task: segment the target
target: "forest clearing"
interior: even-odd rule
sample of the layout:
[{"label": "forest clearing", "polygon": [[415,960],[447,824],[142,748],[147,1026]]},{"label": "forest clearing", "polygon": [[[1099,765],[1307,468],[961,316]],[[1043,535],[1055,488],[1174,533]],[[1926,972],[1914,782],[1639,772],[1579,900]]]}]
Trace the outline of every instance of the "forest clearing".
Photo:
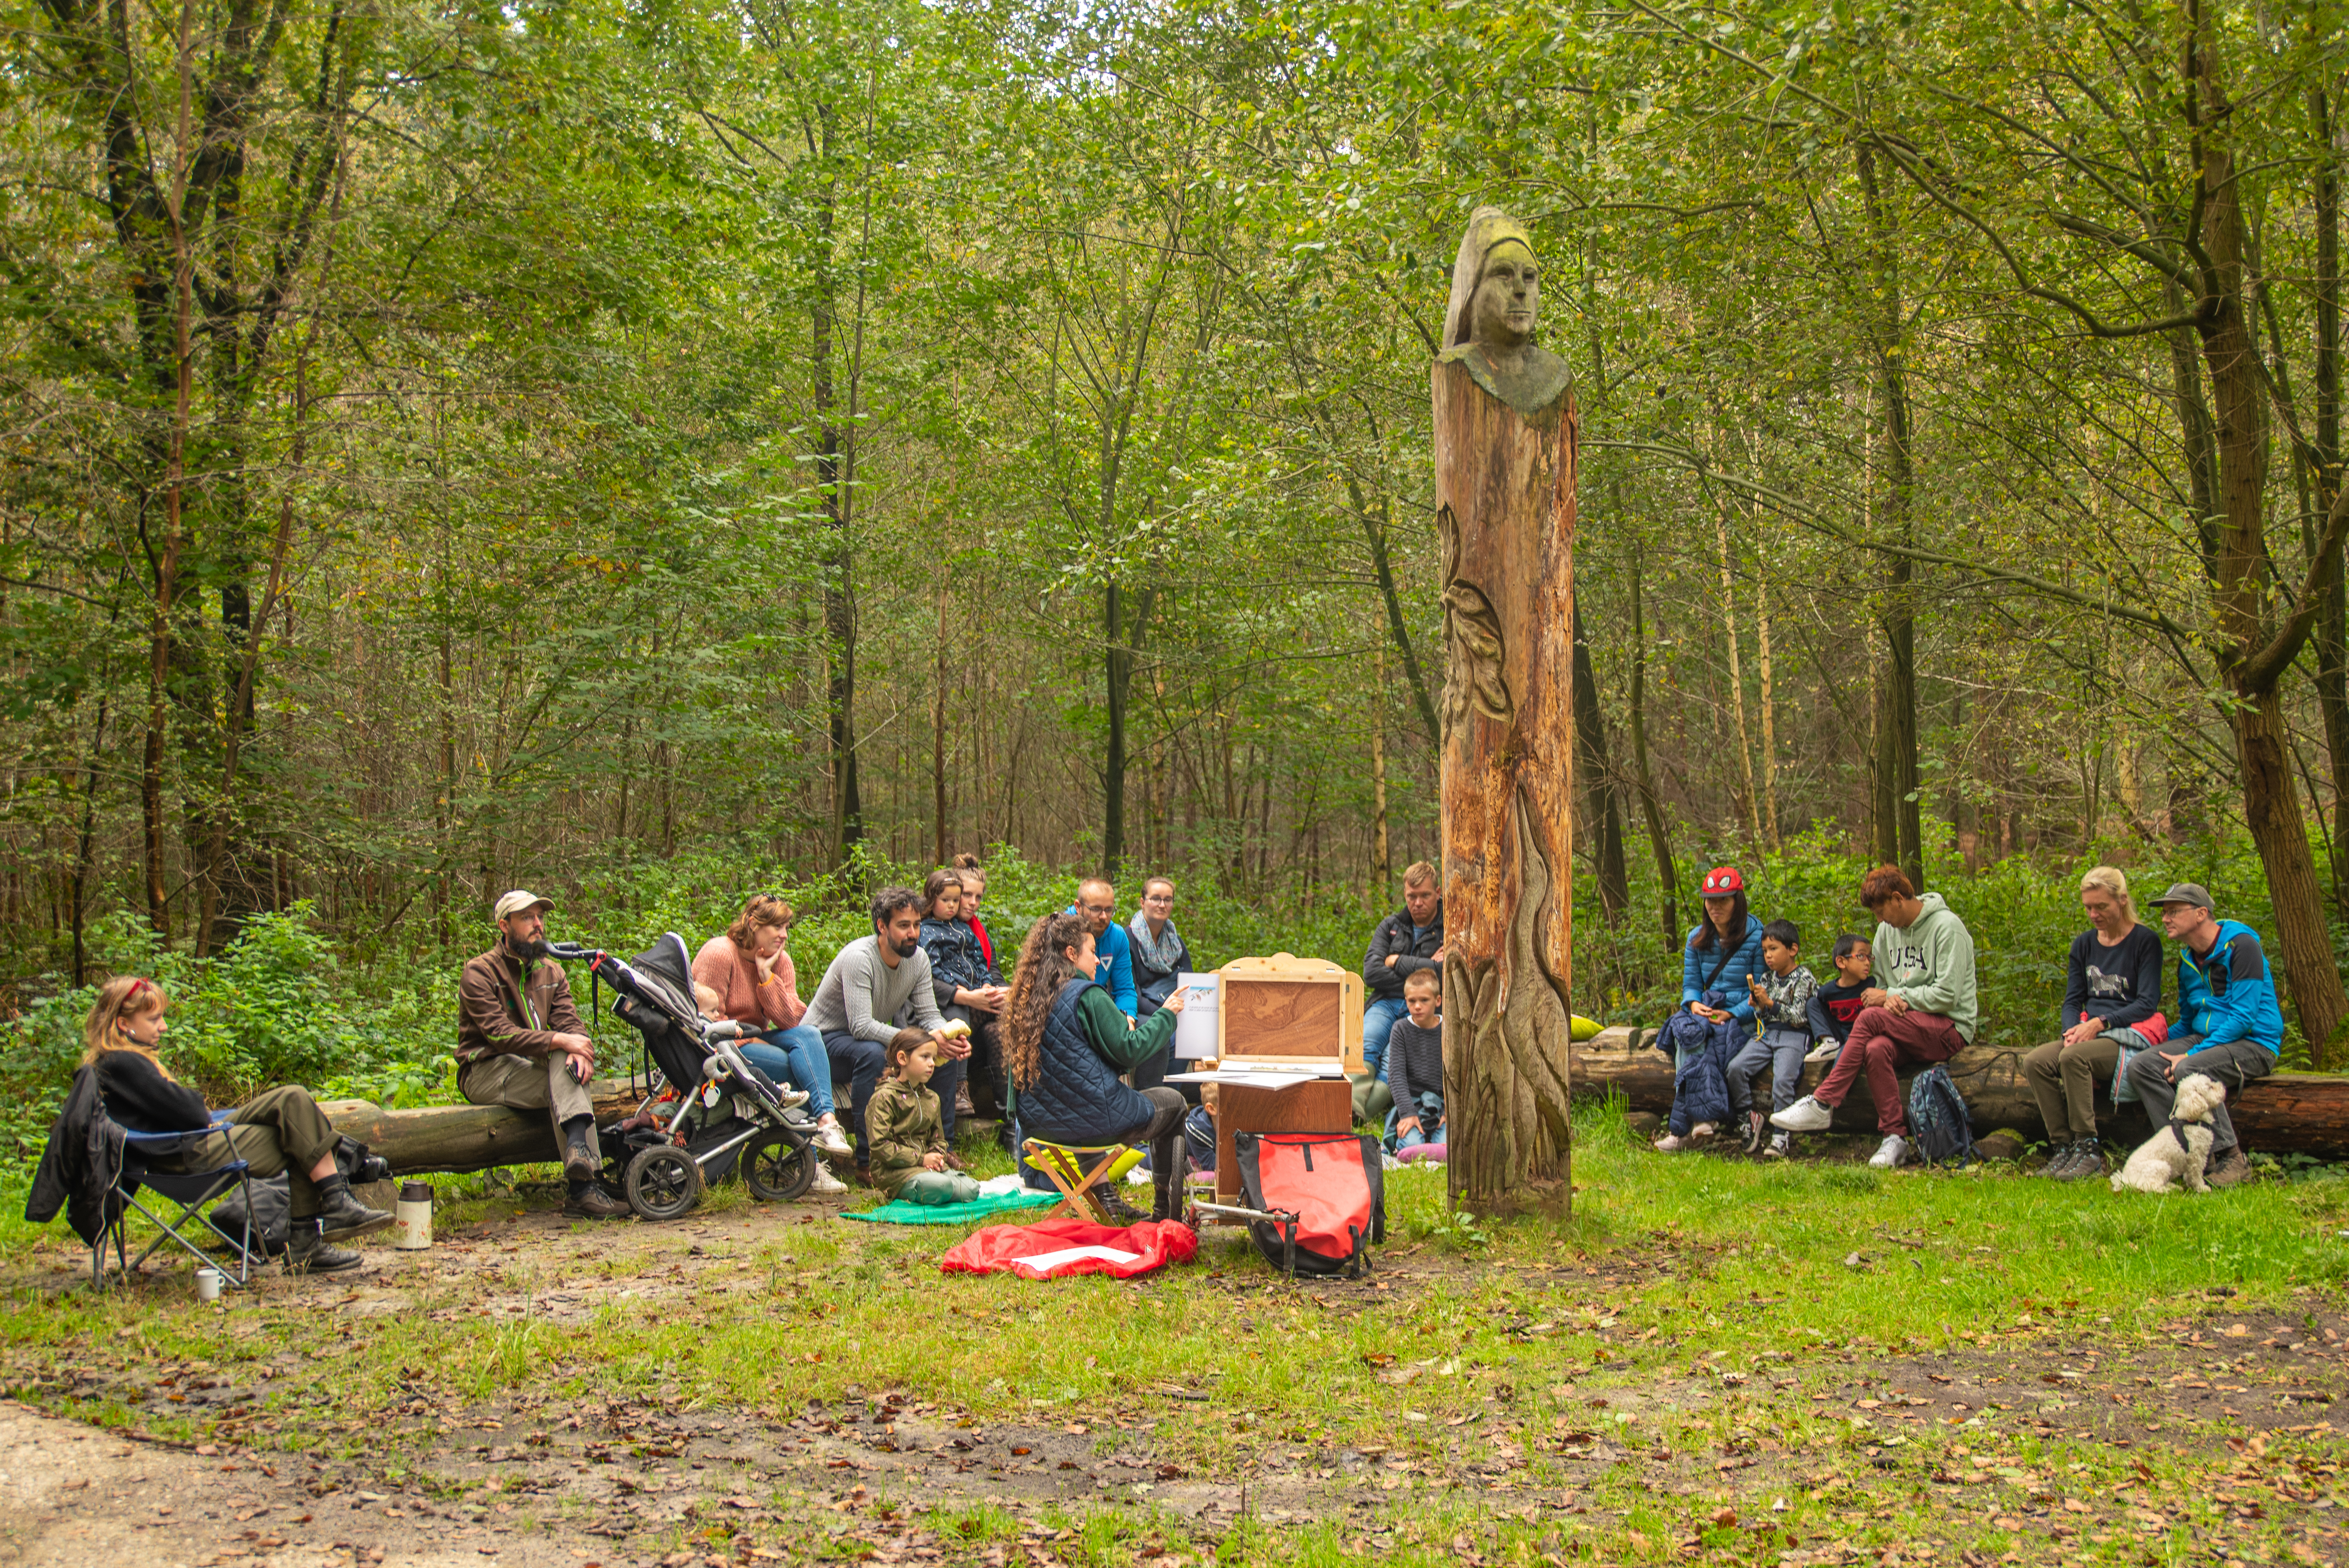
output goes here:
[{"label": "forest clearing", "polygon": [[193,1303],[175,1278],[107,1298],[60,1287],[87,1264],[67,1239],[12,1227],[6,1375],[22,1400],[89,1422],[93,1440],[123,1434],[141,1470],[186,1478],[196,1504],[125,1488],[107,1502],[51,1491],[11,1524],[29,1563],[69,1562],[67,1522],[95,1513],[150,1553],[181,1522],[258,1563],[657,1563],[834,1560],[971,1563],[1666,1562],[1698,1556],[1769,1563],[2335,1562],[2341,1559],[2342,1244],[2349,1192],[2338,1181],[2260,1184],[2212,1203],[2049,1187],[2010,1167],[1883,1176],[1846,1161],[1784,1168],[1656,1161],[1598,1107],[1582,1121],[1576,1219],[1561,1232],[1450,1217],[1434,1174],[1396,1173],[1390,1243],[1368,1279],[1287,1284],[1241,1241],[1211,1239],[1199,1265],[1126,1282],[942,1278],[935,1233],[841,1223],[831,1206],[720,1202],[680,1227],[565,1230],[541,1197],[450,1196],[432,1253],[394,1254],[349,1289],[278,1281],[219,1306]]},{"label": "forest clearing", "polygon": [[[0,1560],[169,1565],[1062,1563],[2341,1563],[2349,1221],[2349,486],[2343,483],[2340,235],[2349,28],[2337,0],[1747,9],[1694,0],[1517,7],[922,0],[519,0],[492,7],[337,0],[37,0],[11,7],[0,145]],[[213,1210],[170,1236],[136,1195]]]}]

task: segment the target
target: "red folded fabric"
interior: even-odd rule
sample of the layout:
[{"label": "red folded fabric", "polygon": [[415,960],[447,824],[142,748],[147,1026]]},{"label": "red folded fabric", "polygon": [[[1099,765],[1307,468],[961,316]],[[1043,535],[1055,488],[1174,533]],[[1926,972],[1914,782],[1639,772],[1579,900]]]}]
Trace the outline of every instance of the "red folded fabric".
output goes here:
[{"label": "red folded fabric", "polygon": [[[941,1272],[968,1274],[1012,1273],[1030,1278],[1051,1278],[1094,1272],[1129,1278],[1168,1264],[1190,1262],[1198,1253],[1196,1233],[1180,1222],[1144,1222],[1121,1228],[1074,1219],[1054,1219],[1026,1225],[1004,1224],[985,1227],[970,1234],[944,1255]],[[1126,1259],[1087,1255],[1050,1257],[1080,1248],[1102,1248],[1132,1255]]]},{"label": "red folded fabric", "polygon": [[2129,1026],[2132,1031],[2139,1036],[2147,1047],[2157,1046],[2166,1043],[2168,1036],[2168,1026],[2165,1014],[2156,1013],[2147,1019]]}]

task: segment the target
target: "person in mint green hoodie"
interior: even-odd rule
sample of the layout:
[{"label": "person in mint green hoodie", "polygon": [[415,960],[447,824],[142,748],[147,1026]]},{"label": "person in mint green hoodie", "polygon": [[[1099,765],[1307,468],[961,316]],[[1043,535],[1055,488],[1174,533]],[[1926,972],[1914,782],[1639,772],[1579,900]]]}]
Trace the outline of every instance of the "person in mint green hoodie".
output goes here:
[{"label": "person in mint green hoodie", "polygon": [[1973,940],[1969,932],[1937,892],[1920,895],[1899,868],[1880,864],[1863,879],[1860,902],[1880,919],[1871,944],[1876,975],[1889,983],[1866,991],[1842,1051],[1818,1090],[1770,1117],[1773,1125],[1792,1131],[1824,1131],[1859,1074],[1866,1071],[1883,1140],[1869,1164],[1889,1170],[1901,1163],[1909,1150],[1909,1128],[1898,1073],[1902,1065],[1926,1066],[1951,1058],[1973,1041],[1979,1017]]}]

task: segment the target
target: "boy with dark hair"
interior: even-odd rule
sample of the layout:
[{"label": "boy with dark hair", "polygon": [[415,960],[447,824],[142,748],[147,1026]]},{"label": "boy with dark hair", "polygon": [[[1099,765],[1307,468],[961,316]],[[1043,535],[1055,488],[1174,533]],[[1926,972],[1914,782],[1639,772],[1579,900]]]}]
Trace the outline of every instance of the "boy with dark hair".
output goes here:
[{"label": "boy with dark hair", "polygon": [[[1799,932],[1792,923],[1781,919],[1764,925],[1761,950],[1766,975],[1748,981],[1757,1029],[1756,1037],[1742,1047],[1724,1070],[1733,1112],[1744,1118],[1744,1148],[1749,1154],[1762,1150],[1766,1114],[1753,1105],[1752,1081],[1766,1065],[1773,1068],[1772,1109],[1784,1109],[1799,1097],[1805,1057],[1810,1045],[1809,1007],[1818,986],[1809,970],[1799,962]],[[1780,1131],[1769,1140],[1767,1156],[1783,1159],[1791,1151],[1791,1134]]]},{"label": "boy with dark hair", "polygon": [[1861,996],[1872,977],[1872,951],[1867,939],[1851,933],[1839,934],[1831,953],[1835,981],[1816,990],[1810,1002],[1808,1023],[1816,1044],[1809,1059],[1820,1061],[1833,1060],[1862,1007]]}]

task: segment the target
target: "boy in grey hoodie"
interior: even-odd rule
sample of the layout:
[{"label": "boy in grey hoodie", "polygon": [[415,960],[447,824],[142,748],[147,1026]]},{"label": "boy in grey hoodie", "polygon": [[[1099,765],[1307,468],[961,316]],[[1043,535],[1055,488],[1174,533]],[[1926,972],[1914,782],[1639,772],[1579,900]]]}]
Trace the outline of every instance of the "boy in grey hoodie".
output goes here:
[{"label": "boy in grey hoodie", "polygon": [[1866,1071],[1883,1141],[1869,1163],[1879,1170],[1897,1167],[1907,1155],[1909,1129],[1897,1070],[1903,1065],[1922,1066],[1947,1060],[1972,1043],[1979,1019],[1973,942],[1969,932],[1937,892],[1920,895],[1899,868],[1883,864],[1867,874],[1860,901],[1880,918],[1871,946],[1877,973],[1889,983],[1866,991],[1841,1054],[1816,1092],[1770,1117],[1773,1125],[1793,1131],[1825,1130],[1859,1073]]}]

